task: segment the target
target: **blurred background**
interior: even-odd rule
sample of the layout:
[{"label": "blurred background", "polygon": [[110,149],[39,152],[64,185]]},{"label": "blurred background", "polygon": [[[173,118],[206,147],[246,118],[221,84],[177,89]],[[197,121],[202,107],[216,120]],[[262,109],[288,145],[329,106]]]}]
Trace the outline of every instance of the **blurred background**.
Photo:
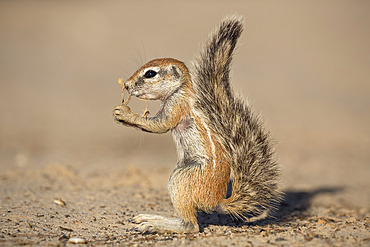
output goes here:
[{"label": "blurred background", "polygon": [[[150,170],[160,166],[171,169],[176,165],[176,153],[170,132],[164,135],[148,134],[116,124],[112,117],[113,107],[121,103],[121,91],[117,81],[118,77],[127,78],[145,62],[158,57],[173,57],[190,64],[210,32],[226,14],[235,13],[244,16],[246,25],[232,66],[232,81],[234,89],[247,97],[262,116],[277,142],[277,150],[283,173],[283,188],[305,188],[328,186],[347,186],[369,191],[370,149],[370,69],[370,1],[0,1],[0,169],[4,171],[15,169],[33,169],[51,162],[64,162],[77,169],[106,169],[119,170],[128,164]],[[369,203],[369,193],[363,197],[346,198],[354,203]],[[146,108],[135,99],[130,103],[138,112]],[[150,103],[149,110],[154,114],[157,106]]]}]

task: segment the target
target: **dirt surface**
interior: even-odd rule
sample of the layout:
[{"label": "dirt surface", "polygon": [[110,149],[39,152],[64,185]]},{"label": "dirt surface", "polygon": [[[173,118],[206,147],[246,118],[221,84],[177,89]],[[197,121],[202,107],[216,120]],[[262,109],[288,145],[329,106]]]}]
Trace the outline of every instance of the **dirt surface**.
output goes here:
[{"label": "dirt surface", "polygon": [[[370,32],[369,1],[235,1],[231,3],[219,1],[180,3],[169,1],[134,2],[116,1],[79,2],[73,1],[0,1],[0,12],[0,245],[71,245],[68,240],[74,237],[84,239],[86,245],[247,246],[370,246],[370,96],[370,57]],[[158,57],[174,57],[189,64],[210,31],[226,14],[236,12],[246,18],[246,28],[232,68],[233,88],[249,98],[257,112],[261,112],[277,143],[277,151],[282,172],[281,187],[285,194],[284,200],[272,219],[251,223],[238,222],[225,215],[199,213],[200,234],[142,234],[135,231],[131,218],[141,212],[175,216],[166,188],[168,177],[176,163],[176,153],[170,134],[160,135],[148,134],[115,124],[112,118],[113,107],[120,104],[122,94],[116,80],[120,76],[126,78],[145,61]],[[134,99],[131,103],[137,111],[142,111],[146,106]],[[151,104],[148,109],[154,114],[157,105]]]}]

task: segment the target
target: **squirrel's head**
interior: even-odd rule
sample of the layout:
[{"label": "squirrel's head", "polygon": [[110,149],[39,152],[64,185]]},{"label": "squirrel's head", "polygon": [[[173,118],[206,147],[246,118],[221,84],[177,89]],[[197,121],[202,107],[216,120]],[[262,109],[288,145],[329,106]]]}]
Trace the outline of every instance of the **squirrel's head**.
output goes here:
[{"label": "squirrel's head", "polygon": [[134,73],[124,84],[127,91],[133,95],[138,97],[142,99],[153,100],[164,100],[184,84],[190,82],[190,76],[187,68],[184,63],[175,59],[169,58],[163,58],[161,59],[157,59],[150,61],[143,66]]}]

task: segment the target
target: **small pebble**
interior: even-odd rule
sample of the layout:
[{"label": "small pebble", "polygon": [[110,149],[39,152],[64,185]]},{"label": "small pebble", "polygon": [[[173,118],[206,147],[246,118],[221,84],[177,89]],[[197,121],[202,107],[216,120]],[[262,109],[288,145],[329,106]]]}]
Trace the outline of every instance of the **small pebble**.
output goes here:
[{"label": "small pebble", "polygon": [[79,244],[85,244],[88,242],[84,239],[80,238],[71,238],[67,241],[70,243]]}]

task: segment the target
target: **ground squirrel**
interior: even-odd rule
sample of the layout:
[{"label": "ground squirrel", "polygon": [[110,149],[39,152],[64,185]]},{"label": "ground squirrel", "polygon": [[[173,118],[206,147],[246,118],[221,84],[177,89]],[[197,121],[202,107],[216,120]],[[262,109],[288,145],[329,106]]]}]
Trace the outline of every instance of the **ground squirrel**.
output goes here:
[{"label": "ground squirrel", "polygon": [[[125,89],[132,95],[142,99],[163,101],[159,111],[154,117],[137,115],[125,104],[116,107],[113,114],[116,121],[127,126],[132,126],[147,132],[164,133],[171,130],[177,148],[178,162],[169,179],[168,188],[171,200],[179,218],[170,218],[154,215],[140,214],[134,218],[138,230],[144,232],[174,232],[181,233],[198,232],[197,211],[227,213],[236,218],[252,221],[265,217],[275,207],[281,196],[278,187],[279,170],[275,159],[269,133],[262,127],[261,122],[242,98],[235,95],[230,86],[229,73],[233,52],[237,41],[243,29],[242,17],[232,16],[224,19],[211,35],[200,56],[196,58],[190,70],[181,61],[170,58],[155,59],[147,63],[135,72],[124,84]],[[231,195],[227,196],[228,185],[231,189]]]}]

